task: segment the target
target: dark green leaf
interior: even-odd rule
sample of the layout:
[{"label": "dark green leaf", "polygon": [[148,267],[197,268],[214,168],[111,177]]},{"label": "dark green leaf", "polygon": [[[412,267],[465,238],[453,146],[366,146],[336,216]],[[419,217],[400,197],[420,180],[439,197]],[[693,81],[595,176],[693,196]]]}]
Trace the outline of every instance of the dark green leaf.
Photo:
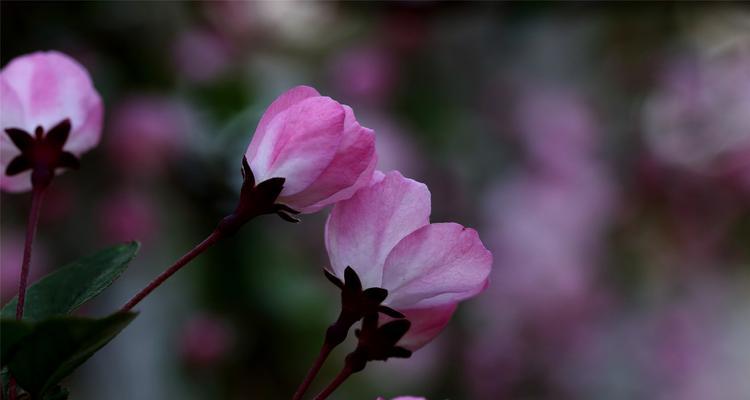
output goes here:
[{"label": "dark green leaf", "polygon": [[117,335],[137,315],[133,313],[117,313],[102,319],[70,317],[57,317],[35,323],[32,332],[14,347],[8,366],[11,374],[22,388],[31,393],[33,398],[39,398],[56,385]]},{"label": "dark green leaf", "polygon": [[3,367],[8,362],[14,348],[23,338],[31,333],[33,329],[33,325],[24,321],[18,321],[14,319],[2,319],[0,322],[0,364],[1,362]]},{"label": "dark green leaf", "polygon": [[[44,277],[29,287],[27,291],[24,319],[35,320],[40,320],[57,315],[63,315],[71,312],[100,293],[122,274],[137,252],[139,245],[136,241],[109,248],[65,266]],[[17,297],[13,299],[5,305],[0,313],[3,318],[11,318],[15,316]]]}]

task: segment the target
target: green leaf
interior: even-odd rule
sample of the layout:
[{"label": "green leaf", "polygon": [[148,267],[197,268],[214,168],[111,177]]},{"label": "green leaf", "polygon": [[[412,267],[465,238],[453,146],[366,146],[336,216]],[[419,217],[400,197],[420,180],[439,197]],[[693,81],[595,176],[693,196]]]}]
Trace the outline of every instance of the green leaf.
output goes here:
[{"label": "green leaf", "polygon": [[[52,316],[68,314],[100,293],[122,274],[131,260],[135,257],[139,247],[138,242],[130,242],[106,249],[65,266],[42,278],[28,288],[24,313],[24,319],[35,320],[41,320]],[[15,316],[17,298],[14,298],[1,309],[0,316],[4,318],[11,318]]]},{"label": "green leaf", "polygon": [[2,319],[0,322],[0,363],[4,366],[6,365],[15,346],[25,337],[33,331],[33,325],[25,321],[18,321],[14,319]]},{"label": "green leaf", "polygon": [[33,398],[40,398],[50,389],[56,390],[55,386],[112,339],[135,318],[136,313],[117,313],[108,317],[99,319],[72,317],[55,317],[33,324],[33,331],[15,345],[8,361],[8,366],[11,375],[15,377],[20,387],[29,392]]}]

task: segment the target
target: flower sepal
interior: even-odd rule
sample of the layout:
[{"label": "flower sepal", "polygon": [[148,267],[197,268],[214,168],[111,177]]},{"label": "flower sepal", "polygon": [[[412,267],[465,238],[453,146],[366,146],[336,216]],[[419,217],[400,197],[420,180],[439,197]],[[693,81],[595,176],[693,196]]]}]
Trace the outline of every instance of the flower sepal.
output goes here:
[{"label": "flower sepal", "polygon": [[361,329],[356,329],[355,334],[359,341],[356,349],[346,357],[346,362],[353,372],[358,372],[365,368],[367,362],[377,360],[385,361],[390,358],[409,358],[412,353],[410,350],[396,345],[411,327],[411,322],[404,318],[391,321],[379,326],[378,325],[379,316],[375,312],[364,317]]},{"label": "flower sepal", "polygon": [[32,186],[36,188],[43,188],[48,186],[54,176],[55,170],[59,168],[78,169],[80,165],[79,159],[73,154],[62,149],[68,139],[71,129],[71,123],[69,119],[64,119],[45,133],[41,125],[36,128],[33,135],[19,128],[6,128],[5,132],[19,151],[19,155],[13,158],[7,166],[5,172],[6,176],[14,176],[28,170],[32,171],[31,176]]},{"label": "flower sepal", "polygon": [[341,290],[341,311],[336,322],[329,327],[326,333],[326,343],[333,347],[343,342],[350,328],[358,321],[368,315],[376,315],[382,313],[393,318],[404,318],[403,314],[391,308],[381,304],[388,297],[388,290],[377,287],[369,288],[363,290],[361,281],[355,270],[351,266],[345,269],[343,282],[331,272],[324,270],[325,277]]},{"label": "flower sepal", "polygon": [[222,219],[217,228],[223,235],[232,235],[243,225],[251,219],[264,214],[275,214],[289,222],[298,223],[299,219],[294,216],[300,212],[286,205],[276,202],[284,186],[285,178],[277,177],[268,179],[256,185],[255,177],[245,157],[243,157],[242,168],[243,183],[241,189],[239,202],[233,213]]}]

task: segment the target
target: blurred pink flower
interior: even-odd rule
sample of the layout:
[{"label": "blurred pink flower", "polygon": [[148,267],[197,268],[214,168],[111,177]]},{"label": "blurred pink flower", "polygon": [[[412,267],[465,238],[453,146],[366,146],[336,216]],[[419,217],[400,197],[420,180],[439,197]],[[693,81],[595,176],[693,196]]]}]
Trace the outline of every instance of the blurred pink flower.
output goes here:
[{"label": "blurred pink flower", "polygon": [[[659,85],[650,96],[643,111],[643,123],[646,145],[662,162],[692,171],[710,175],[723,173],[728,160],[742,154],[746,155],[750,145],[750,56],[742,54],[704,59],[685,57],[673,61],[666,67]],[[729,168],[741,166],[745,171],[740,176],[750,173],[750,163],[730,161]]]},{"label": "blurred pink flower", "polygon": [[120,242],[132,240],[147,242],[158,234],[159,227],[158,212],[150,200],[142,194],[136,192],[122,191],[104,199],[101,206],[98,219],[103,237],[107,242]]},{"label": "blurred pink flower", "polygon": [[270,105],[261,119],[245,155],[257,183],[276,177],[285,178],[285,183],[277,201],[304,213],[312,213],[328,205],[351,197],[357,189],[369,183],[377,161],[374,134],[372,130],[359,125],[351,108],[319,94],[314,88],[299,85],[283,94]]},{"label": "blurred pink flower", "polygon": [[200,314],[193,317],[189,320],[184,328],[180,342],[180,351],[183,361],[190,366],[202,368],[214,367],[226,358],[234,343],[234,332],[225,320],[208,314]]},{"label": "blurred pink flower", "polygon": [[412,326],[397,345],[412,350],[420,348],[436,337],[449,321],[458,303],[481,292],[487,285],[493,256],[482,244],[476,231],[454,223],[429,223],[431,209],[430,192],[424,184],[405,178],[398,172],[381,173],[377,171],[369,187],[363,188],[350,199],[335,204],[326,225],[325,240],[332,271],[337,277],[344,278],[344,271],[349,266],[356,271],[364,288],[380,287],[389,291],[383,304],[404,313]]},{"label": "blurred pink flower", "polygon": [[[506,298],[505,304],[516,308],[541,311],[551,304],[558,304],[562,301],[576,301],[587,293],[597,254],[598,242],[611,208],[611,189],[608,182],[599,175],[596,164],[589,164],[589,168],[580,172],[581,176],[576,179],[568,179],[538,174],[521,174],[499,188],[486,199],[487,220],[493,222],[493,229],[489,232],[490,242],[498,255],[496,273],[502,275],[493,291]],[[543,282],[544,290],[540,291],[538,286]]]},{"label": "blurred pink flower", "polygon": [[711,278],[703,276],[678,298],[667,298],[667,303],[647,303],[634,312],[612,312],[590,329],[575,351],[568,353],[571,357],[564,361],[566,367],[560,374],[577,393],[574,398],[609,398],[619,396],[626,389],[628,398],[699,400],[710,399],[744,400],[750,387],[746,374],[750,367],[750,352],[745,345],[750,326],[746,317],[750,304],[744,285],[727,284],[724,280],[711,282]]},{"label": "blurred pink flower", "polygon": [[110,131],[106,145],[112,164],[126,175],[150,176],[162,170],[167,162],[173,159],[187,147],[188,133],[191,128],[190,112],[184,104],[169,98],[152,95],[137,95],[129,98],[118,104],[113,111],[110,124]]},{"label": "blurred pink flower", "polygon": [[[84,67],[68,56],[55,51],[32,53],[14,58],[0,72],[0,124],[3,130],[10,128],[20,129],[33,135],[38,126],[46,132],[67,119],[72,126],[61,150],[78,157],[98,144],[102,127],[103,107],[101,99]],[[0,136],[0,189],[12,192],[21,192],[31,189],[30,170],[10,177],[5,174],[6,167],[20,152],[4,131]]]},{"label": "blurred pink flower", "polygon": [[396,82],[396,66],[385,48],[374,46],[364,46],[346,50],[335,59],[331,67],[331,76],[339,92],[346,98],[361,102],[373,104],[380,104],[388,97]]},{"label": "blurred pink flower", "polygon": [[[18,292],[24,243],[24,238],[22,234],[15,232],[8,232],[4,230],[0,236],[0,301],[4,304],[17,294]],[[34,267],[30,269],[29,282],[33,283],[42,276],[46,271],[46,259],[43,246],[35,243],[35,250],[33,256]]]},{"label": "blurred pink flower", "polygon": [[[551,305],[578,301],[587,296],[591,277],[598,252],[600,236],[613,209],[614,193],[604,164],[597,160],[598,135],[593,113],[576,92],[555,88],[536,88],[523,91],[515,116],[518,129],[528,157],[528,166],[509,180],[495,187],[484,200],[485,220],[490,222],[489,241],[498,255],[496,273],[503,275],[493,289],[493,294],[505,298],[502,303],[530,313],[542,311]],[[545,289],[538,291],[542,281]]]},{"label": "blurred pink flower", "polygon": [[516,125],[530,162],[535,166],[560,174],[576,174],[587,166],[580,163],[591,158],[596,142],[596,129],[592,113],[578,93],[558,88],[532,88],[524,91],[518,100],[515,116]]},{"label": "blurred pink flower", "polygon": [[[554,357],[561,358],[580,335],[581,330],[607,300],[595,290],[594,281],[600,254],[604,251],[602,238],[614,208],[614,191],[604,164],[597,160],[598,134],[591,111],[576,93],[559,89],[537,88],[523,93],[515,114],[518,131],[529,163],[505,181],[497,183],[487,194],[483,202],[483,219],[487,224],[487,243],[497,257],[493,274],[498,275],[491,288],[477,303],[477,329],[471,334],[471,345],[466,354],[467,371],[466,378],[471,382],[473,397],[479,399],[513,397],[513,390],[531,370],[546,379],[556,374]],[[561,390],[556,385],[549,390]]]},{"label": "blurred pink flower", "polygon": [[232,58],[230,45],[220,36],[208,30],[191,29],[182,32],[177,38],[173,50],[174,64],[177,71],[190,80],[195,82],[202,83],[214,80],[221,76],[229,68]]}]

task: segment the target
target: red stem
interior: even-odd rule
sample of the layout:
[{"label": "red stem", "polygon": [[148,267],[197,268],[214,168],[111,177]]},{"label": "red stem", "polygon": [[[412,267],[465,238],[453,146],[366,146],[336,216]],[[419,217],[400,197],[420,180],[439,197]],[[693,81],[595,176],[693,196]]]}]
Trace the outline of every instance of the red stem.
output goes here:
[{"label": "red stem", "polygon": [[352,369],[351,367],[347,362],[340,372],[328,386],[313,399],[315,400],[325,400],[352,374]]},{"label": "red stem", "polygon": [[11,376],[9,380],[9,389],[8,387],[9,400],[16,400],[16,383],[15,378]]},{"label": "red stem", "polygon": [[317,375],[328,356],[333,348],[326,343],[324,343],[321,349],[319,354],[302,382],[293,396],[292,400],[300,400],[307,390],[314,379]]},{"label": "red stem", "polygon": [[164,271],[126,303],[120,310],[124,312],[130,310],[175,273],[218,241],[222,237],[222,233],[217,229],[212,232],[208,237],[179,259],[171,266]]},{"label": "red stem", "polygon": [[29,274],[33,240],[36,232],[44,193],[47,185],[34,185],[32,193],[31,207],[27,225],[24,249],[22,262],[17,305],[16,312],[16,319],[19,320],[23,317],[26,294],[28,276]]}]

